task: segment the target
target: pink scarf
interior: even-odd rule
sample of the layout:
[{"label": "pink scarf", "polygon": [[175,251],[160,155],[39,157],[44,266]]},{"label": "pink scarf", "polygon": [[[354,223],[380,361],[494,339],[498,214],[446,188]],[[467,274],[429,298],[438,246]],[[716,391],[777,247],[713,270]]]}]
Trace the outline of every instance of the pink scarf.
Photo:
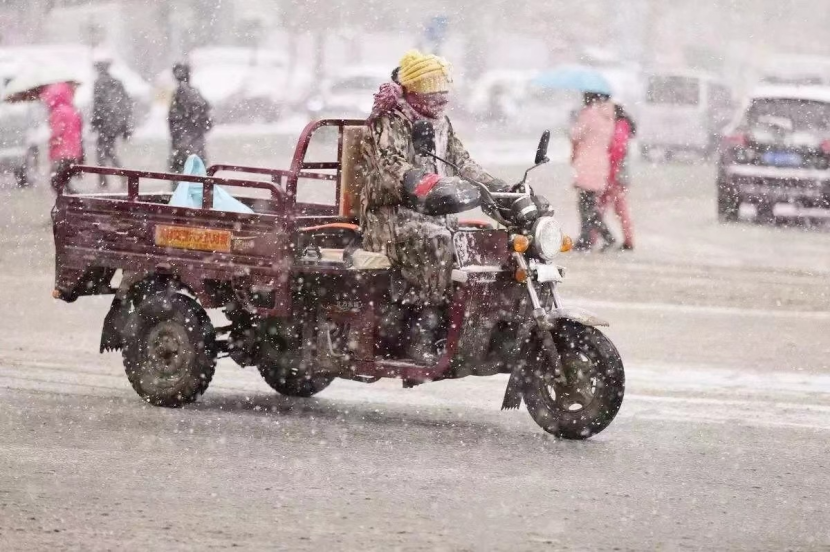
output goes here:
[{"label": "pink scarf", "polygon": [[390,112],[396,108],[400,108],[410,121],[415,121],[421,119],[436,121],[443,118],[448,99],[446,94],[427,94],[407,93],[398,83],[391,82],[381,85],[379,90],[374,96],[374,103],[372,111],[366,123],[371,125],[380,117]]}]

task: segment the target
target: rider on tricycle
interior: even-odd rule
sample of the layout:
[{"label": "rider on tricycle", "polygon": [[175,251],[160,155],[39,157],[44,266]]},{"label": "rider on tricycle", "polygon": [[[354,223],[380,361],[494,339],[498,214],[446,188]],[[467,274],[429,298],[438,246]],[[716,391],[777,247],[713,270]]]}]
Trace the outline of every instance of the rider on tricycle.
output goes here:
[{"label": "rider on tricycle", "polygon": [[[512,187],[492,178],[471,161],[441,111],[446,99],[447,66],[439,59],[408,53],[397,72],[398,83],[381,90],[369,125],[362,121],[319,121],[306,127],[289,171],[233,166],[213,166],[204,177],[77,166],[76,171],[126,177],[127,194],[67,195],[60,190],[53,216],[56,245],[56,297],[70,302],[82,295],[117,294],[102,333],[102,350],[121,349],[128,379],[140,397],[158,406],[179,406],[195,400],[208,388],[220,352],[243,366],[257,366],[266,383],[285,396],[309,397],[325,389],[336,377],[371,383],[387,377],[402,379],[405,388],[441,379],[510,374],[502,408],[518,408],[523,399],[534,420],[547,431],[563,438],[584,439],[605,429],[621,407],[624,389],[623,364],[614,346],[597,328],[607,323],[584,311],[563,306],[556,289],[565,271],[553,263],[557,254],[570,248],[570,239],[563,235],[547,201],[532,192],[525,179]],[[204,188],[201,209],[168,206],[169,194],[139,192],[141,179],[196,182]],[[266,188],[271,199],[238,198],[250,206],[252,213],[231,213],[212,210],[214,186]],[[314,131],[334,127],[339,130],[337,162],[309,162],[304,159]],[[297,193],[300,179],[335,182],[338,197],[334,206],[300,202]],[[499,224],[457,222],[450,215],[479,207]],[[268,175],[273,183],[216,177],[219,171]],[[205,311],[220,307],[230,323],[215,328]],[[547,162],[548,133],[543,134],[533,168]]]}]

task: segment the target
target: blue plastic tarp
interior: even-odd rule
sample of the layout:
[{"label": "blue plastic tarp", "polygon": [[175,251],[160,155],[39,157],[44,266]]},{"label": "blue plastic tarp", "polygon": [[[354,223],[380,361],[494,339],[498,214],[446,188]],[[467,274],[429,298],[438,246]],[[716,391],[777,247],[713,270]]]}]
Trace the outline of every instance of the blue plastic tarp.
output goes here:
[{"label": "blue plastic tarp", "polygon": [[[171,206],[194,208],[201,208],[203,200],[203,184],[187,182],[179,182],[169,202]],[[235,198],[220,186],[213,185],[213,205],[211,209],[239,213],[254,213],[252,209]],[[190,155],[185,163],[183,174],[195,176],[207,176],[205,164],[198,155]]]}]

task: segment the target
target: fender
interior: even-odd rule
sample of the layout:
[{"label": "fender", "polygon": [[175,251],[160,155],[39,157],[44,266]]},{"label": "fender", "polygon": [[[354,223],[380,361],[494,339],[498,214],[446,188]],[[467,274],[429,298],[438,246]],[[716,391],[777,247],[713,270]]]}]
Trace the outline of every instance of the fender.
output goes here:
[{"label": "fender", "polygon": [[555,326],[558,321],[562,319],[571,320],[590,327],[609,327],[611,323],[586,310],[579,307],[559,307],[551,310],[548,314],[547,318]]},{"label": "fender", "polygon": [[[99,348],[100,353],[120,350],[123,346],[123,332],[134,306],[146,295],[166,290],[173,292],[180,291],[185,291],[197,297],[197,299],[203,299],[185,282],[176,280],[166,275],[153,275],[147,272],[124,272],[109,310],[104,320]],[[198,290],[203,291],[203,287],[200,281],[193,280],[198,286]]]},{"label": "fender", "polygon": [[[544,320],[551,329],[555,328],[562,320],[569,320],[589,327],[606,327],[611,326],[609,322],[588,311],[578,307],[562,307],[553,309],[547,314]],[[526,372],[531,363],[519,362],[511,373],[505,393],[501,410],[519,409],[523,394],[522,389],[524,381],[527,376]],[[541,340],[548,356],[558,360],[558,352],[549,332],[540,328],[538,331],[546,333]]]}]

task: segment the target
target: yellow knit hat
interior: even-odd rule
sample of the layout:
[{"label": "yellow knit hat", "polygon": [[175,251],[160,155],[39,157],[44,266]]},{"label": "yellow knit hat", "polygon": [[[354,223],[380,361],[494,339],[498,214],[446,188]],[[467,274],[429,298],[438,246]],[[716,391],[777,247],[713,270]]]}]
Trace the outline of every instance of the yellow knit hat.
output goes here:
[{"label": "yellow knit hat", "polygon": [[431,54],[424,54],[417,50],[410,50],[404,55],[399,64],[398,82],[408,91],[419,93],[432,93],[449,91],[451,80],[449,69],[449,64],[444,58]]}]

